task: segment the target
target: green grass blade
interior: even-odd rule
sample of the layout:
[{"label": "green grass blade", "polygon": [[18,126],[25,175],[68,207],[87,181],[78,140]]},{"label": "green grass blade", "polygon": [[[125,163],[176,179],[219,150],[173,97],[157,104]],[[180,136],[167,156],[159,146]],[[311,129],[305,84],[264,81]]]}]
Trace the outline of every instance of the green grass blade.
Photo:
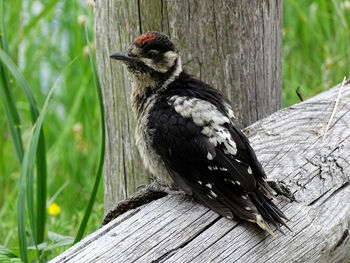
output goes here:
[{"label": "green grass blade", "polygon": [[[49,92],[41,112],[31,132],[24,155],[22,166],[20,182],[20,189],[18,203],[19,230],[20,244],[20,248],[23,262],[27,262],[26,238],[25,235],[25,190],[26,190],[25,186],[26,181],[28,184],[32,183],[30,178],[34,171],[34,165],[36,153],[39,145],[40,141],[42,126],[45,117],[48,110],[48,106],[53,93],[56,88],[59,81],[64,71],[74,63],[77,58],[75,58],[62,72],[60,76],[55,83]],[[29,185],[27,185],[27,190],[31,191]],[[37,246],[37,244],[34,245]]]},{"label": "green grass blade", "polygon": [[9,53],[9,49],[7,33],[5,21],[4,10],[4,1],[2,0],[0,2],[0,8],[1,26],[1,33],[0,35],[2,48],[8,53]]},{"label": "green grass blade", "polygon": [[4,68],[0,64],[0,74],[1,78],[0,89],[0,95],[1,99],[4,109],[9,128],[11,136],[14,146],[17,158],[20,164],[21,164],[23,157],[23,147],[20,129],[20,122],[18,113],[11,92],[10,88],[8,84],[6,73]]},{"label": "green grass blade", "polygon": [[[37,158],[37,206],[35,210],[34,205],[34,180],[33,178],[34,174],[29,173],[28,179],[28,183],[27,199],[29,212],[29,216],[32,234],[35,242],[35,244],[42,243],[44,238],[45,225],[46,219],[46,183],[47,179],[46,158],[44,135],[42,131],[40,131],[39,143],[36,154]],[[3,63],[12,74],[25,94],[30,106],[30,110],[33,124],[37,120],[39,113],[36,102],[29,86],[24,77],[20,72],[14,63],[4,50],[0,49],[0,59]]]},{"label": "green grass blade", "polygon": [[[20,164],[21,164],[23,157],[23,153],[24,153],[22,140],[21,135],[20,126],[20,120],[18,112],[13,97],[11,90],[7,73],[4,67],[0,63],[0,74],[1,78],[0,85],[0,95],[1,99],[5,112],[6,118],[8,123],[11,136],[14,146],[17,158]],[[4,17],[3,12],[4,8],[4,4],[3,0],[1,0],[0,3],[1,30],[0,35],[0,47],[3,48],[4,52],[8,53],[9,51],[8,46],[7,33],[5,25]]]},{"label": "green grass blade", "polygon": [[[52,88],[49,93],[45,102],[42,112],[33,128],[30,136],[28,141],[24,156],[22,165],[20,183],[19,190],[20,188],[18,203],[19,231],[20,247],[22,259],[25,262],[27,262],[27,251],[25,231],[26,228],[25,223],[25,198],[26,182],[27,184],[27,192],[31,191],[29,184],[33,182],[31,182],[34,169],[35,158],[42,126],[43,120],[46,114],[47,108],[48,103],[52,95],[54,88]],[[28,204],[28,212],[31,213],[30,208]],[[28,195],[27,198],[31,198]]]},{"label": "green grass blade", "polygon": [[104,116],[104,112],[102,94],[101,88],[99,82],[98,74],[95,62],[94,63],[93,55],[91,49],[89,45],[89,40],[87,30],[85,27],[85,33],[88,44],[89,50],[89,56],[91,65],[93,72],[94,83],[97,91],[99,102],[101,121],[101,128],[102,132],[101,137],[101,151],[98,168],[93,188],[87,208],[75,239],[74,244],[78,242],[83,236],[87,223],[89,219],[96,196],[99,184],[101,180],[103,169],[104,158],[105,150],[105,131]]},{"label": "green grass blade", "polygon": [[[46,222],[46,195],[47,173],[46,158],[45,141],[43,132],[41,131],[40,133],[38,149],[36,154],[37,156],[37,190],[36,195],[37,205],[35,210],[34,205],[34,189],[33,178],[34,174],[32,174],[27,178],[30,180],[29,189],[27,193],[27,200],[29,207],[29,218],[30,218],[32,234],[36,244],[43,242]],[[33,124],[37,120],[39,112],[37,108],[37,105],[31,90],[26,81],[15,65],[7,54],[9,54],[8,51],[7,37],[4,19],[3,14],[1,26],[3,32],[2,36],[4,51],[6,54],[3,59],[7,60],[5,63],[18,82],[22,90],[25,94],[30,106],[32,120]],[[23,145],[20,132],[20,124],[18,114],[15,107],[14,101],[11,95],[9,87],[6,95],[6,91],[5,89],[2,101],[6,108],[5,111],[10,113],[7,118],[9,123],[11,133],[18,158],[22,163],[23,153]],[[41,14],[45,14],[57,4],[57,0],[55,0],[45,7]],[[3,0],[0,4],[3,9]],[[3,75],[6,77],[6,71]],[[3,10],[2,8],[1,15]]]},{"label": "green grass blade", "polygon": [[41,130],[40,133],[38,145],[36,153],[36,163],[37,173],[36,185],[37,183],[36,192],[36,199],[37,203],[36,216],[35,218],[36,222],[36,236],[37,244],[41,244],[44,240],[46,220],[46,210],[47,188],[47,170],[46,151],[45,140],[43,130]]},{"label": "green grass blade", "polygon": [[5,51],[2,49],[0,49],[0,59],[7,68],[12,74],[18,83],[20,88],[21,88],[25,95],[29,103],[30,107],[31,115],[34,122],[35,122],[39,114],[39,113],[35,99],[33,95],[29,86],[24,77],[20,72],[15,64]]},{"label": "green grass blade", "polygon": [[[37,229],[45,227],[43,225],[39,226],[35,224],[35,216],[33,191],[33,179],[34,173],[29,171],[27,179],[28,187],[28,191],[25,191],[24,187],[26,180],[22,179],[20,183],[18,201],[18,208],[22,212],[18,211],[19,237],[20,241],[21,253],[23,260],[27,260],[27,255],[23,252],[26,250],[25,233],[25,226],[22,225],[25,224],[25,205],[23,202],[27,201],[28,209],[28,213],[31,229],[31,231],[35,245],[39,244],[38,243]],[[12,74],[22,89],[26,94],[26,96],[30,105],[31,113],[33,120],[34,121],[38,115],[38,111],[35,100],[25,79],[11,59],[1,48],[0,51],[0,59],[7,68]],[[42,152],[37,155],[43,157],[45,162],[46,162],[45,156],[45,152]],[[23,197],[25,192],[27,193],[27,198]],[[23,171],[23,164],[24,166],[23,159],[22,164],[22,173]],[[38,173],[38,177],[44,177]],[[42,160],[38,160],[38,162],[42,162]]]},{"label": "green grass blade", "polygon": [[[22,261],[26,263],[28,262],[27,246],[26,237],[26,230],[25,223],[26,225],[25,212],[25,177],[21,176],[19,182],[18,205],[18,228],[19,244]],[[9,69],[16,79],[26,83],[23,76],[19,72],[17,68],[7,54],[0,48],[0,61]],[[23,166],[24,159],[22,163]]]},{"label": "green grass blade", "polygon": [[27,246],[26,235],[26,227],[25,206],[25,179],[26,178],[21,175],[19,182],[18,204],[18,231],[19,245],[21,258],[24,263],[28,262]]}]

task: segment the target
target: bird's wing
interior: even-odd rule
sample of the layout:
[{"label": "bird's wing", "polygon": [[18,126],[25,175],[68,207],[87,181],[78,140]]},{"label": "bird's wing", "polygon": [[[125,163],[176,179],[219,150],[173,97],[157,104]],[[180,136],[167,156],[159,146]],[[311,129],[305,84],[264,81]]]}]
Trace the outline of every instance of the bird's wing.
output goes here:
[{"label": "bird's wing", "polygon": [[250,146],[247,138],[233,126],[227,114],[209,102],[201,99],[182,96],[174,96],[158,101],[150,117],[151,129],[153,136],[153,146],[161,157],[175,182],[179,186],[185,191],[213,210],[226,217],[232,218],[232,211],[242,218],[256,223],[261,213],[257,207],[250,193],[255,193],[257,188],[257,181],[261,176],[260,167],[253,151]]}]

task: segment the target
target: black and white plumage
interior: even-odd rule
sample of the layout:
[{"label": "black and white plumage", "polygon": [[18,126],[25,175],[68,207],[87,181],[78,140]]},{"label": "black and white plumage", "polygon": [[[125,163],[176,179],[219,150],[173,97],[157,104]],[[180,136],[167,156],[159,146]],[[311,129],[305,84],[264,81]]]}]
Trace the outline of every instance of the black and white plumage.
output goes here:
[{"label": "black and white plumage", "polygon": [[127,52],[114,53],[111,57],[125,62],[132,81],[131,99],[134,116],[136,120],[136,142],[145,165],[164,184],[171,186],[175,185],[217,213],[227,218],[231,218],[236,215],[243,219],[256,223],[262,228],[274,235],[267,223],[271,223],[279,229],[284,223],[285,216],[271,201],[273,191],[265,181],[266,177],[265,173],[245,135],[233,125],[234,116],[228,101],[225,101],[220,92],[214,89],[207,84],[194,78],[182,71],[181,58],[173,43],[165,35],[155,32],[149,32],[135,40]]}]

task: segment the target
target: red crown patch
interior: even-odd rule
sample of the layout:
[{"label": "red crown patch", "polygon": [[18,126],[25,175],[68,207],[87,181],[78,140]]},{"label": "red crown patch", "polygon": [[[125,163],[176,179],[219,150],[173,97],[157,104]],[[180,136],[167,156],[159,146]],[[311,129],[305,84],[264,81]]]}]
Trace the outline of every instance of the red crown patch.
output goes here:
[{"label": "red crown patch", "polygon": [[152,40],[153,40],[158,36],[154,33],[148,33],[143,35],[142,34],[139,38],[138,37],[135,41],[136,44],[140,46],[141,46],[151,41]]}]

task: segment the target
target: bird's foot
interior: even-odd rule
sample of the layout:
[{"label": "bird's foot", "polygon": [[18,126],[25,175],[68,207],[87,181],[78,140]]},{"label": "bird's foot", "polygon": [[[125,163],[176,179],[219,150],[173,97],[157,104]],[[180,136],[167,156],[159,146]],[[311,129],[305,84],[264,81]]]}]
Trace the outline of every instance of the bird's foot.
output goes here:
[{"label": "bird's foot", "polygon": [[167,195],[167,193],[163,191],[149,187],[143,187],[142,189],[138,189],[135,193],[123,200],[118,203],[113,209],[108,212],[103,221],[101,225],[102,226],[108,223],[119,216],[120,215],[128,211],[136,208],[153,201],[161,198]]},{"label": "bird's foot", "polygon": [[136,208],[168,195],[180,194],[184,194],[184,192],[177,189],[162,185],[156,181],[148,185],[141,185],[137,187],[137,191],[132,195],[121,201],[110,211],[106,215],[102,223],[102,226],[108,223],[120,215],[128,211]]},{"label": "bird's foot", "polygon": [[283,196],[287,198],[292,202],[293,201],[295,201],[295,199],[294,195],[283,181],[267,181],[268,185],[279,195]]},{"label": "bird's foot", "polygon": [[177,188],[164,185],[163,185],[157,181],[153,181],[152,183],[147,185],[143,184],[138,186],[137,189],[138,191],[142,189],[147,189],[151,191],[157,192],[161,192],[165,193],[169,195],[186,194],[181,190],[180,190]]}]

